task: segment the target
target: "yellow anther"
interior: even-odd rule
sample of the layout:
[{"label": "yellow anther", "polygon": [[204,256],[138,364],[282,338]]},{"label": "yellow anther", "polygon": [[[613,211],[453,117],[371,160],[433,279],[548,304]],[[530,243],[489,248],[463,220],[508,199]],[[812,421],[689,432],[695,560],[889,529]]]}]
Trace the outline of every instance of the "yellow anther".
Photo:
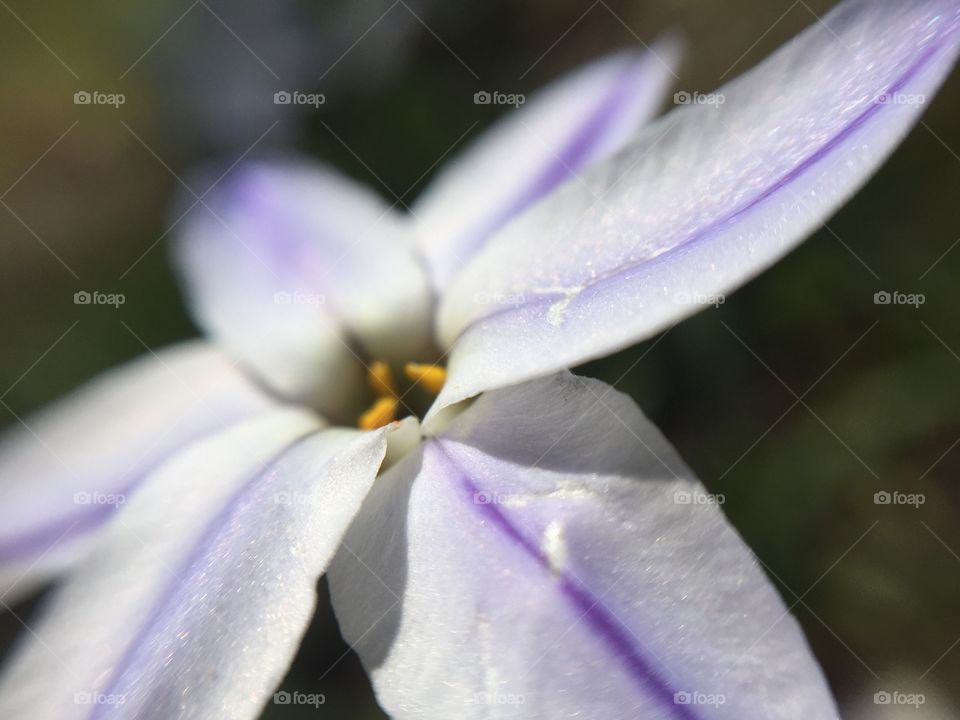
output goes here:
[{"label": "yellow anther", "polygon": [[420,385],[426,390],[432,394],[439,394],[446,380],[446,372],[444,368],[438,365],[414,363],[407,363],[404,367],[404,372],[408,379],[415,383]]},{"label": "yellow anther", "polygon": [[394,397],[381,397],[374,402],[372,406],[361,415],[358,420],[358,428],[365,430],[373,430],[387,425],[395,420],[397,416],[399,407],[399,401]]},{"label": "yellow anther", "polygon": [[373,393],[379,398],[384,398],[395,397],[397,394],[392,372],[388,364],[383,361],[378,360],[373,362],[368,369],[367,380],[369,386]]}]

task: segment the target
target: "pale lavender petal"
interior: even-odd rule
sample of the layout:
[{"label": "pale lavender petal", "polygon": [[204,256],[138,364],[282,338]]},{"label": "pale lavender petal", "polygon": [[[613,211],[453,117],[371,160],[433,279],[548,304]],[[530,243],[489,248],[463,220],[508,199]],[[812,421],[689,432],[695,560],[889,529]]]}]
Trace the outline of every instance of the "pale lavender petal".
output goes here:
[{"label": "pale lavender petal", "polygon": [[275,403],[211,345],[198,341],[162,349],[102,375],[66,398],[15,425],[0,441],[0,599],[7,605],[80,556],[94,532],[123,505],[150,471],[182,446],[275,407]]},{"label": "pale lavender petal", "polygon": [[337,421],[354,420],[357,404],[356,389],[362,386],[362,358],[419,359],[430,349],[430,296],[425,275],[413,253],[406,219],[367,189],[318,165],[278,162],[253,164],[232,173],[184,219],[175,254],[198,323],[276,390],[289,398],[309,403]]},{"label": "pale lavender petal", "polygon": [[313,612],[317,582],[375,476],[386,449],[386,430],[369,433],[339,429],[316,431],[316,420],[292,410],[235,429],[188,451],[160,469],[103,536],[87,560],[53,598],[0,681],[0,714],[4,717],[84,718],[201,719],[251,720],[257,717],[284,675]]},{"label": "pale lavender petal", "polygon": [[620,149],[659,108],[673,79],[679,53],[678,42],[664,39],[645,52],[623,52],[601,59],[545,87],[517,109],[504,109],[504,118],[469,147],[465,153],[451,161],[414,207],[418,228],[418,243],[428,263],[435,286],[442,289],[500,227],[561,183],[574,179],[584,168]]},{"label": "pale lavender petal", "polygon": [[371,675],[381,704],[396,720],[462,718],[577,718],[603,720],[785,720],[838,718],[830,692],[798,626],[749,551],[702,486],[630,399],[602,383],[565,374],[484,394],[445,431],[383,475],[371,491],[329,571],[330,584],[341,629]]},{"label": "pale lavender petal", "polygon": [[874,171],[916,121],[954,62],[960,41],[960,4],[955,0],[848,0],[751,72],[718,91],[711,102],[681,107],[647,128],[631,147],[584,175],[584,183],[569,184],[505,229],[459,277],[440,307],[440,339],[452,348],[451,376],[440,405],[610,353],[648,337],[713,302],[771,264],[819,226]]}]

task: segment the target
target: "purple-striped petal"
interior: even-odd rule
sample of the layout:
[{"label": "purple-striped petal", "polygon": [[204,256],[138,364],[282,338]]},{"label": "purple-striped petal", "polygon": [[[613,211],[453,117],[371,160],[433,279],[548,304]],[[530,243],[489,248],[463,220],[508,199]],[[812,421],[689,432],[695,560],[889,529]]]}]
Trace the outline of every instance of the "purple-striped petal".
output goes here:
[{"label": "purple-striped petal", "polygon": [[186,444],[267,411],[276,404],[257,388],[218,351],[204,342],[190,342],[145,356],[105,374],[73,394],[18,424],[0,440],[0,601],[8,605],[81,555],[93,533],[124,504],[153,467]]},{"label": "purple-striped petal", "polygon": [[444,718],[578,718],[602,720],[690,720],[707,717],[734,720],[827,720],[838,717],[831,696],[798,626],[752,556],[710,496],[630,399],[600,382],[564,374],[484,394],[443,433],[382,475],[368,497],[328,573],[343,636],[354,646],[371,675],[381,704],[396,720]]},{"label": "purple-striped petal", "polygon": [[413,254],[407,220],[370,191],[321,166],[278,162],[253,164],[236,171],[190,212],[177,243],[175,256],[198,322],[233,354],[259,374],[268,385],[286,397],[312,405],[332,419],[352,423],[363,399],[355,397],[364,380],[361,359],[421,359],[430,350],[430,296],[424,272]]},{"label": "purple-striped petal", "polygon": [[657,112],[673,79],[679,53],[677,42],[664,40],[644,52],[623,52],[601,59],[547,86],[517,109],[505,109],[505,117],[448,166],[413,208],[418,222],[418,242],[430,268],[434,285],[441,290],[500,227],[561,183],[573,179],[589,165],[615,152],[636,134],[638,127]]},{"label": "purple-striped petal", "polygon": [[955,0],[848,0],[756,68],[719,91],[676,110],[647,128],[629,148],[551,196],[500,233],[459,277],[440,306],[440,340],[453,350],[442,404],[599,357],[639,341],[720,299],[798,244],[859,187],[905,135],[953,65],[960,41],[960,3]]},{"label": "purple-striped petal", "polygon": [[316,420],[299,412],[285,411],[235,429],[192,448],[160,469],[105,533],[84,564],[57,593],[13,659],[0,684],[0,716],[71,719],[126,718],[142,720],[201,719],[252,720],[258,716],[287,669],[314,608],[316,583],[376,474],[386,448],[386,430],[369,433],[337,429],[316,431]]}]

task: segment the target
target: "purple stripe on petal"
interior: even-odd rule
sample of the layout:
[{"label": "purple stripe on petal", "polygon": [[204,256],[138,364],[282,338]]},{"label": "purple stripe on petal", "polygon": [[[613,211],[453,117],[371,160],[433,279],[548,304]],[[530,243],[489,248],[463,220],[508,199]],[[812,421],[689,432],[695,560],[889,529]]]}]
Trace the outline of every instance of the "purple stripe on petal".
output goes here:
[{"label": "purple stripe on petal", "polygon": [[[913,64],[892,84],[865,109],[815,152],[744,204],[727,215],[712,223],[653,260],[659,262],[668,262],[672,253],[682,250],[688,246],[708,240],[721,228],[749,212],[779,191],[792,185],[816,165],[828,157],[888,104],[881,101],[882,97],[899,93],[930,64],[958,33],[958,28],[944,36],[940,42],[927,48]],[[627,277],[647,260],[639,263],[628,263],[614,268],[597,278],[588,288],[622,277]]]},{"label": "purple stripe on petal", "polygon": [[[123,658],[112,669],[112,679],[104,694],[127,698],[129,716],[169,717],[181,710],[184,692],[190,692],[190,703],[183,715],[190,718],[223,717],[254,717],[284,675],[314,608],[316,580],[322,575],[374,479],[385,452],[387,429],[369,433],[331,428],[299,438],[239,487],[211,520],[157,600]],[[110,716],[107,706],[97,707],[89,720]],[[227,679],[205,683],[215,668]]]},{"label": "purple stripe on petal", "polygon": [[659,108],[679,53],[676,41],[665,41],[644,53],[618,53],[601,59],[549,85],[530,98],[529,103],[505,113],[503,118],[450,164],[418,201],[415,208],[419,243],[437,289],[443,289],[500,228],[558,186],[574,178],[588,166],[618,151]]},{"label": "purple stripe on petal", "polygon": [[391,359],[420,359],[429,351],[431,301],[427,279],[410,246],[408,222],[373,192],[326,168],[304,162],[279,161],[254,163],[239,168],[181,223],[174,254],[197,323],[240,360],[269,387],[285,399],[318,408],[328,419],[347,424],[362,410],[362,398],[354,391],[362,378],[361,355]]},{"label": "purple stripe on petal", "polygon": [[828,688],[786,606],[716,504],[687,504],[677,494],[705,492],[670,446],[627,397],[598,382],[563,374],[483,394],[425,446],[388,469],[374,486],[330,570],[330,587],[342,634],[357,651],[372,678],[381,706],[396,720],[548,718],[782,720],[837,718]]},{"label": "purple stripe on petal", "polygon": [[[266,468],[256,468],[210,521],[191,551],[177,568],[170,570],[170,580],[156,600],[150,614],[130,641],[126,652],[114,667],[111,681],[101,691],[102,696],[118,695],[124,675],[142,653],[149,637],[159,628],[163,627],[175,615],[177,608],[175,601],[178,594],[183,591],[185,578],[189,578],[202,571],[202,565],[219,537],[236,517],[238,510],[258,487],[265,477],[269,478],[281,457],[312,437],[308,435],[292,441],[286,448],[279,449],[276,456]],[[94,705],[88,720],[99,720],[114,710],[109,704]]]},{"label": "purple stripe on petal", "polygon": [[513,200],[487,219],[483,224],[472,229],[459,243],[458,257],[465,265],[495,232],[517,215],[563,183],[574,179],[598,153],[597,142],[620,120],[620,115],[633,99],[632,88],[628,83],[638,70],[631,64],[623,70],[610,87],[608,92],[593,113],[585,118],[580,126],[574,129],[564,145],[548,158],[548,162],[531,181],[528,187],[516,196]]},{"label": "purple stripe on petal", "polygon": [[651,337],[739,287],[801,242],[864,183],[917,120],[925,100],[933,96],[960,53],[960,8],[951,0],[926,0],[907,4],[849,0],[760,65],[715,93],[720,102],[679,108],[642,132],[636,143],[550,195],[498,232],[450,287],[439,305],[438,336],[450,350],[449,380],[434,410],[492,388],[502,387],[591,360]]},{"label": "purple stripe on petal", "polygon": [[[653,698],[670,716],[687,720],[697,720],[699,716],[691,705],[677,704],[674,699],[675,691],[660,675],[655,668],[659,662],[635,643],[630,632],[603,604],[603,598],[597,595],[567,571],[558,574],[558,587],[581,620],[588,625],[635,682],[643,693]],[[463,488],[462,497],[495,528],[519,547],[547,573],[552,573],[548,559],[535,543],[529,540],[500,507],[493,503],[476,503],[475,499],[481,490],[439,441],[431,441],[427,448],[436,450],[437,459],[450,475],[456,478]]]},{"label": "purple stripe on petal", "polygon": [[[323,466],[323,458],[312,455],[294,468],[282,468],[276,457],[305,437],[330,438],[337,447],[345,431],[321,430],[315,416],[295,409],[280,409],[191,445],[152,472],[114,521],[104,527],[75,570],[56,590],[32,625],[34,631],[11,657],[0,679],[0,717],[53,717],[76,720],[99,716],[168,718],[254,717],[273,682],[279,680],[295,645],[296,621],[308,614],[316,578],[279,584],[276,569],[262,570],[269,562],[278,561],[289,579],[310,564],[311,551],[319,545],[297,534],[303,528],[293,518],[328,509],[269,501],[296,479],[308,484]],[[256,609],[258,588],[282,595],[284,627],[260,634],[266,613]],[[253,514],[239,516],[254,475],[264,479]],[[115,694],[117,672],[127,673],[138,658],[150,668]],[[144,630],[169,615],[173,606],[180,607],[175,630],[165,626],[149,636]],[[199,568],[198,546],[209,548],[213,536],[219,543]],[[131,642],[137,643],[138,656],[131,653]],[[270,575],[270,582],[263,582],[260,571]],[[254,655],[257,664],[244,664]]]},{"label": "purple stripe on petal", "polygon": [[[82,539],[84,535],[98,529],[121,509],[120,505],[99,503],[73,505],[72,512],[31,527],[21,534],[0,539],[0,563],[28,560],[52,551],[60,544]],[[168,455],[159,456],[139,468],[137,477],[120,486],[111,488],[111,494],[127,499],[134,493],[142,482],[156,469],[161,466],[182,448],[173,448]],[[215,433],[224,431],[227,426],[226,422],[224,427],[214,427],[208,432],[202,432],[184,440],[184,446],[201,441]]]},{"label": "purple stripe on petal", "polygon": [[[820,162],[826,159],[879,112],[890,105],[882,101],[883,96],[890,96],[907,89],[908,84],[922,72],[950,43],[960,32],[960,28],[956,28],[925,50],[914,63],[882,93],[877,96],[868,106],[813,153],[800,162],[797,166],[777,179],[734,210],[707,225],[655,257],[622,264],[604,272],[589,281],[578,296],[585,297],[600,289],[607,283],[631,277],[637,270],[646,268],[652,263],[669,263],[675,253],[682,252],[694,245],[708,240],[720,230],[760,205],[779,191],[789,187]],[[463,328],[462,334],[477,324],[498,316],[515,312],[518,307],[535,307],[554,303],[564,298],[563,292],[530,295],[519,293],[516,303],[512,306],[496,308],[487,314],[476,318]]]},{"label": "purple stripe on petal", "polygon": [[[72,517],[65,517],[45,525],[32,528],[27,532],[14,538],[5,539],[0,546],[0,563],[7,563],[31,559],[53,550],[63,542],[72,542],[97,529],[117,511],[116,505],[91,505],[85,512]],[[123,491],[128,492],[130,487]]]},{"label": "purple stripe on petal", "polygon": [[183,447],[269,410],[274,403],[222,354],[201,341],[166,348],[154,356],[141,357],[96,378],[82,388],[14,428],[0,440],[0,568],[18,578],[12,587],[0,582],[0,592],[23,594],[81,555],[84,541],[132,497],[144,477]]}]

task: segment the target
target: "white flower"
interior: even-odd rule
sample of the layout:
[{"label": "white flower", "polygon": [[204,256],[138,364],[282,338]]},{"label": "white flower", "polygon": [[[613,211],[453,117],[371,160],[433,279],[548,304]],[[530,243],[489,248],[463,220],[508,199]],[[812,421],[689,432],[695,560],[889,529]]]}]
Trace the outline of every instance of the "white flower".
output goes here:
[{"label": "white flower", "polygon": [[[707,305],[675,298],[721,298],[798,244],[865,180],[916,121],[920,104],[887,102],[897,94],[931,97],[958,55],[960,4],[956,0],[848,1],[756,69],[710,96],[717,102],[687,102],[638,131],[665,93],[673,46],[603,59],[533,97],[442,174],[407,216],[335,173],[301,164],[256,164],[224,179],[217,191],[193,208],[175,253],[198,321],[212,340],[176,346],[107,375],[7,437],[0,448],[0,590],[6,602],[67,567],[73,568],[0,679],[0,716],[7,718],[255,718],[283,676],[312,613],[316,579],[327,571],[342,632],[363,658],[383,707],[396,718],[836,718],[833,700],[794,620],[744,545],[682,461],[627,397],[564,369],[644,339]],[[422,422],[404,410],[424,401],[424,388],[437,394]],[[317,707],[324,695],[303,695]]]}]

